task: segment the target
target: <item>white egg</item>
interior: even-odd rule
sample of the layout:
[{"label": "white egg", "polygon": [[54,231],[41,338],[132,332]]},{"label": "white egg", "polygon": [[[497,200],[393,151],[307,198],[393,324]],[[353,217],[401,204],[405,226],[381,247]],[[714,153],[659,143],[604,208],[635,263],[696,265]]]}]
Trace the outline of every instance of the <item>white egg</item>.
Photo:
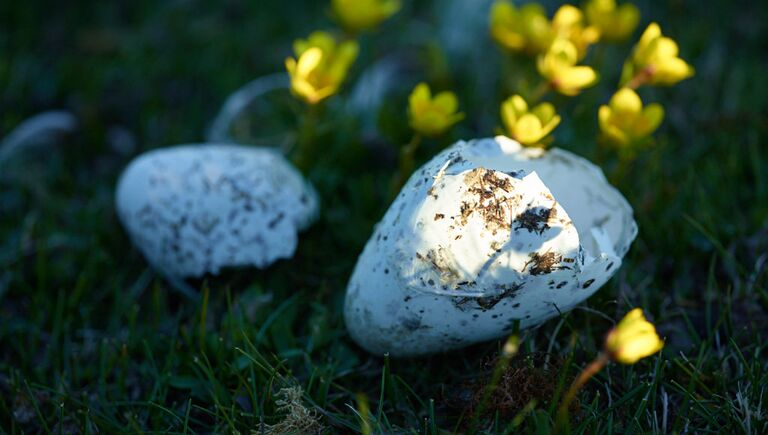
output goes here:
[{"label": "white egg", "polygon": [[317,212],[317,195],[296,169],[274,150],[232,145],[196,144],[159,149],[142,154],[130,163],[119,180],[116,192],[116,206],[118,215],[133,242],[153,267],[166,276],[178,278],[199,277],[206,273],[217,274],[223,266],[252,266],[263,268],[280,259],[292,257],[297,246],[298,232],[310,224]]},{"label": "white egg", "polygon": [[569,310],[595,292],[616,272],[637,231],[630,206],[620,193],[608,183],[599,168],[582,158],[558,148],[547,150],[524,148],[507,137],[459,142],[444,151],[414,173],[382,219],[361,255],[348,285],[345,306],[345,321],[353,340],[372,353],[411,356],[449,350],[507,335],[518,321],[526,329]]}]

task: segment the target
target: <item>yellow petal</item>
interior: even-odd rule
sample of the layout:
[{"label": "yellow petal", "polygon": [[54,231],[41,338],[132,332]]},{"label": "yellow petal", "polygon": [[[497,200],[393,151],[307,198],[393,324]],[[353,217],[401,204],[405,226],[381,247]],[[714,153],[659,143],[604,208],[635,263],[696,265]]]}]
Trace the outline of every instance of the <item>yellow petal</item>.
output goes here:
[{"label": "yellow petal", "polygon": [[299,96],[311,104],[313,104],[319,101],[316,90],[308,81],[298,78],[291,81],[291,90],[294,94]]},{"label": "yellow petal", "polygon": [[609,356],[616,361],[627,364],[633,364],[638,360],[659,351],[663,346],[663,342],[658,336],[653,325],[645,319],[642,310],[634,309],[623,318],[611,331],[606,338],[605,349]]},{"label": "yellow petal", "polygon": [[651,78],[651,83],[661,85],[672,85],[678,82],[694,75],[694,69],[682,59],[678,58],[671,58],[673,59],[668,59],[656,65]]},{"label": "yellow petal", "polygon": [[296,39],[293,44],[293,48],[294,54],[298,57],[300,57],[303,52],[307,50],[310,46],[308,42],[305,40],[300,39]]},{"label": "yellow petal", "polygon": [[558,115],[552,116],[552,118],[545,122],[541,132],[542,138],[548,136],[559,124],[562,118]]},{"label": "yellow petal", "polygon": [[458,106],[458,101],[456,96],[453,92],[439,92],[433,100],[433,104],[437,107],[441,109],[445,114],[451,114],[457,110]]},{"label": "yellow petal", "polygon": [[598,112],[598,117],[599,125],[601,130],[605,130],[609,127],[612,116],[612,111],[610,107],[606,105],[600,105]]},{"label": "yellow petal", "polygon": [[356,58],[358,53],[358,45],[356,41],[347,41],[338,46],[330,63],[327,67],[327,72],[331,79],[339,84],[344,80],[350,67]]},{"label": "yellow petal", "polygon": [[602,105],[599,109],[598,114],[599,127],[605,138],[615,145],[623,146],[629,143],[630,141],[626,133],[619,129],[613,122],[613,113],[610,107],[606,105]]},{"label": "yellow petal", "polygon": [[399,11],[401,7],[401,2],[398,0],[390,0],[384,1],[380,4],[380,12],[387,18],[393,15]]},{"label": "yellow petal", "polygon": [[611,0],[592,0],[585,7],[586,16],[591,24],[599,29],[601,38],[610,42],[618,42],[627,38],[636,29],[640,16],[639,9],[634,5],[630,3],[623,4],[617,8],[615,1]]},{"label": "yellow petal", "polygon": [[492,36],[495,40],[505,48],[510,50],[517,51],[522,50],[525,46],[525,38],[520,34],[511,32],[503,28],[495,27],[491,29]]},{"label": "yellow petal", "polygon": [[293,76],[295,74],[296,64],[296,60],[293,58],[291,58],[290,57],[285,59],[285,65],[287,72],[288,70],[289,75]]},{"label": "yellow petal", "polygon": [[646,29],[643,33],[638,43],[638,47],[646,47],[655,39],[661,36],[661,30],[658,24],[653,21]]},{"label": "yellow petal", "polygon": [[609,142],[614,145],[618,147],[624,147],[629,145],[632,141],[629,136],[625,132],[614,126],[610,125],[605,128],[606,129],[601,129],[604,138]]},{"label": "yellow petal", "polygon": [[668,58],[672,58],[676,57],[679,53],[679,49],[677,43],[670,38],[666,37],[659,37],[652,42],[653,50],[653,58],[657,60]]},{"label": "yellow petal", "polygon": [[419,83],[414,89],[411,94],[409,98],[409,106],[413,115],[418,114],[426,110],[429,105],[431,98],[431,93],[429,87],[426,83]]},{"label": "yellow petal", "polygon": [[349,40],[344,42],[338,47],[336,56],[343,60],[349,64],[353,63],[357,56],[359,51],[359,44],[354,40]]},{"label": "yellow petal", "polygon": [[648,136],[654,132],[659,126],[663,120],[664,116],[664,110],[662,106],[654,103],[649,105],[643,109],[641,116],[640,115],[634,127],[635,133],[637,137],[643,137]]},{"label": "yellow petal", "polygon": [[543,138],[541,121],[533,114],[525,114],[519,119],[511,133],[513,134],[513,138],[522,144],[529,145],[533,145]]},{"label": "yellow petal", "polygon": [[311,95],[311,99],[310,103],[315,104],[329,97],[337,92],[338,88],[337,86],[329,86],[319,89],[315,89]]},{"label": "yellow petal", "polygon": [[507,1],[501,0],[497,0],[491,7],[490,17],[491,25],[498,24],[507,23],[511,22],[514,18],[515,13],[515,9],[513,5]]},{"label": "yellow petal", "polygon": [[318,47],[312,47],[304,52],[299,58],[296,68],[296,74],[301,77],[306,77],[319,65],[323,57],[323,53]]},{"label": "yellow petal", "polygon": [[585,66],[577,66],[565,69],[561,73],[557,78],[557,82],[556,85],[559,91],[567,95],[571,95],[567,92],[577,92],[583,88],[587,87],[593,84],[597,81],[597,74],[591,67]]},{"label": "yellow petal", "polygon": [[412,128],[421,134],[428,136],[437,136],[443,133],[455,123],[463,118],[463,114],[458,114],[451,116],[447,116],[441,113],[433,111],[428,111],[421,114],[417,117],[413,117],[411,121]]},{"label": "yellow petal", "polygon": [[611,36],[616,40],[621,40],[626,38],[634,31],[638,24],[640,19],[640,10],[633,4],[629,3],[625,3],[617,10],[615,30]]},{"label": "yellow petal", "polygon": [[544,18],[546,15],[546,10],[542,4],[535,2],[531,2],[523,5],[520,9],[520,15],[525,19],[527,19],[539,16]]},{"label": "yellow petal", "polygon": [[581,37],[582,42],[588,44],[592,44],[598,41],[601,35],[600,30],[596,27],[590,26],[585,28],[582,32]]},{"label": "yellow petal", "polygon": [[629,325],[636,321],[644,318],[643,312],[641,308],[634,308],[622,319],[618,325],[620,327]]},{"label": "yellow petal", "polygon": [[642,101],[636,92],[629,88],[624,87],[615,93],[612,97],[609,103],[612,110],[621,114],[632,114],[639,113],[642,109]]},{"label": "yellow petal", "polygon": [[647,357],[657,352],[663,348],[663,343],[653,331],[652,333],[640,335],[635,337],[619,348],[618,352],[613,356],[617,361],[624,364],[634,364],[640,359]]},{"label": "yellow petal", "polygon": [[524,98],[519,95],[514,95],[508,99],[513,109],[516,116],[517,117],[528,111],[528,105]]},{"label": "yellow petal", "polygon": [[557,27],[571,27],[580,24],[583,19],[583,14],[578,8],[572,5],[566,4],[558,9],[553,17],[552,24]]},{"label": "yellow petal", "polygon": [[512,4],[506,1],[498,0],[492,5],[490,16],[490,28],[492,37],[502,46],[507,49],[515,51],[522,51],[526,46],[526,38],[523,34],[523,29],[518,18],[518,12]]},{"label": "yellow petal", "polygon": [[302,55],[307,49],[314,47],[320,48],[324,53],[332,53],[335,47],[335,41],[332,35],[326,32],[320,31],[315,31],[306,40],[298,39],[294,41],[293,48],[297,57]]},{"label": "yellow petal", "polygon": [[400,0],[333,0],[332,4],[335,16],[346,29],[353,31],[361,31],[371,29],[398,11],[400,7]]},{"label": "yellow petal", "polygon": [[513,106],[511,98],[502,103],[500,110],[500,114],[503,124],[505,128],[510,134],[514,127],[517,121],[517,115]]},{"label": "yellow petal", "polygon": [[543,124],[547,123],[555,117],[556,113],[555,107],[551,103],[545,102],[540,104],[533,108],[531,112],[535,115],[541,120]]},{"label": "yellow petal", "polygon": [[572,42],[566,39],[559,38],[554,41],[547,55],[563,61],[571,65],[575,65],[578,60],[578,50]]}]

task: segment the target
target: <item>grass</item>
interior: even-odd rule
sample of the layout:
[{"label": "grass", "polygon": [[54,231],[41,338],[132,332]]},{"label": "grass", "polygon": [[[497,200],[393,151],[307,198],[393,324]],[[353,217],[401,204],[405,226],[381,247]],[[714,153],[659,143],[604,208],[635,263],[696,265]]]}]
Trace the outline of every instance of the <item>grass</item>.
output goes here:
[{"label": "grass", "polygon": [[[280,70],[293,38],[330,24],[324,2],[229,1],[221,2],[71,2],[66,6],[42,1],[1,3],[0,10],[0,131],[6,132],[27,117],[44,110],[65,108],[81,121],[78,132],[50,148],[24,153],[0,168],[0,430],[9,433],[258,432],[286,421],[282,389],[300,386],[307,414],[330,432],[439,433],[476,429],[490,433],[548,433],[553,427],[558,398],[567,384],[599,351],[604,332],[632,306],[644,307],[668,343],[662,353],[633,366],[611,365],[588,383],[570,420],[572,433],[768,433],[768,148],[768,83],[764,79],[768,8],[759,2],[739,5],[724,1],[641,3],[645,24],[652,18],[680,43],[683,56],[697,67],[697,77],[670,89],[652,89],[641,96],[664,104],[668,115],[654,148],[642,154],[616,183],[634,207],[640,233],[617,276],[582,306],[535,329],[521,332],[521,351],[494,377],[503,340],[417,360],[382,359],[361,351],[348,338],[341,315],[346,283],[357,256],[386,207],[396,145],[409,140],[404,108],[407,90],[419,80],[456,90],[468,117],[449,137],[426,143],[418,157],[421,162],[455,139],[488,136],[498,123],[502,59],[487,38],[482,10],[478,29],[446,31],[451,9],[442,2],[415,1],[376,34],[365,37],[354,77],[376,60],[400,52],[408,61],[407,79],[372,117],[344,113],[338,99],[331,105],[318,142],[324,149],[308,175],[324,200],[320,220],[302,235],[296,257],[263,270],[234,270],[191,283],[198,291],[192,298],[176,292],[150,270],[120,228],[113,210],[113,188],[121,169],[141,150],[201,140],[225,96],[254,77]],[[607,100],[629,46],[611,47],[602,55],[603,84],[564,106],[565,120],[555,136],[557,145],[591,157],[596,130],[595,105]],[[292,128],[298,105],[278,99],[286,110],[265,128]],[[598,156],[607,173],[614,171],[614,157]],[[471,50],[464,49],[452,32],[464,34]],[[127,138],[127,146],[116,146],[117,133]]]}]

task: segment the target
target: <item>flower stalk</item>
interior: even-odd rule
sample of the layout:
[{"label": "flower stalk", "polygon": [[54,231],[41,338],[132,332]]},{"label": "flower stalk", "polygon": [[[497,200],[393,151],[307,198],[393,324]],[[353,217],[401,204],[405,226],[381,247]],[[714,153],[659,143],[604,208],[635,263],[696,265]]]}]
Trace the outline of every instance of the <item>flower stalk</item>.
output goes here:
[{"label": "flower stalk", "polygon": [[556,428],[561,430],[567,426],[568,418],[568,408],[586,382],[599,372],[611,361],[629,365],[634,364],[641,359],[660,351],[663,347],[664,343],[657,334],[654,325],[645,319],[642,309],[636,308],[628,313],[615,327],[610,330],[605,339],[603,351],[588,365],[582,371],[572,384],[563,399],[557,413]]},{"label": "flower stalk", "polygon": [[292,157],[293,162],[304,174],[308,170],[314,158],[315,150],[314,143],[317,139],[318,126],[322,105],[318,104],[306,105],[306,109],[301,119],[296,145],[295,151]]},{"label": "flower stalk", "polygon": [[413,171],[415,167],[415,155],[422,140],[422,135],[415,132],[410,141],[400,149],[398,164],[398,172],[393,180],[391,188],[392,196],[395,196]]}]

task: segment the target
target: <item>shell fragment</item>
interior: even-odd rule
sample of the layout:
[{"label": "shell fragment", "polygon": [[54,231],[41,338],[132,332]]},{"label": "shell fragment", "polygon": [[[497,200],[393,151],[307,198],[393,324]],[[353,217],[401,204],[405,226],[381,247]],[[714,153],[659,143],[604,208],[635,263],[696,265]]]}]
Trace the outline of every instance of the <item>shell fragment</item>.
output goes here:
[{"label": "shell fragment", "polygon": [[136,158],[122,174],[116,192],[116,206],[119,217],[134,243],[154,267],[168,277],[198,277],[206,273],[217,274],[222,267],[252,265],[263,269],[278,259],[292,257],[297,245],[298,231],[308,226],[317,212],[317,198],[313,189],[291,165],[277,152],[269,149],[229,145],[200,144],[180,146],[151,151]]}]

